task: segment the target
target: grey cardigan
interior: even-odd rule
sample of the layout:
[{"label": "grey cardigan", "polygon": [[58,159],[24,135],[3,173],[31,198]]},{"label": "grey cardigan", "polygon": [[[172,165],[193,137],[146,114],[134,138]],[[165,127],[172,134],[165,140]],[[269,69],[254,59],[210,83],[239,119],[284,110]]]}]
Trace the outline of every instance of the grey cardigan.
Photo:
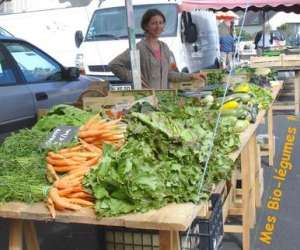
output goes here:
[{"label": "grey cardigan", "polygon": [[[173,71],[170,67],[170,57],[171,53],[168,47],[164,42],[160,41],[159,42],[161,50],[161,62],[156,59],[151,49],[144,39],[137,43],[137,48],[140,52],[140,62],[142,79],[152,88],[157,89],[165,89],[169,87],[168,81],[178,82],[179,81],[188,81],[192,80],[192,75],[190,74]],[[109,64],[111,71],[123,81],[128,82],[132,82],[131,66],[130,61],[129,49],[128,49],[122,53],[112,60]]]}]

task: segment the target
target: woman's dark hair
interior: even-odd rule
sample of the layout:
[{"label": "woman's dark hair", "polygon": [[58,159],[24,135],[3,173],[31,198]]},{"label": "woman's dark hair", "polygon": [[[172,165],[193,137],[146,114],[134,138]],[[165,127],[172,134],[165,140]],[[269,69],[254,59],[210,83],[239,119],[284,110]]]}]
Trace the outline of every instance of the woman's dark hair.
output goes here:
[{"label": "woman's dark hair", "polygon": [[164,24],[166,21],[166,19],[164,15],[160,10],[156,9],[148,9],[144,14],[141,21],[141,26],[144,31],[146,31],[146,27],[148,24],[150,20],[153,16],[161,16],[163,18]]}]

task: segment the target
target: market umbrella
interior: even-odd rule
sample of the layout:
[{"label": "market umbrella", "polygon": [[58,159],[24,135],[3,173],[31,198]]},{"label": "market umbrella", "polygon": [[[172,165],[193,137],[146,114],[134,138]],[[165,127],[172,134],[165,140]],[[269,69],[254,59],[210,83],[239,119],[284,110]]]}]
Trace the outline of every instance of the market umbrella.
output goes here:
[{"label": "market umbrella", "polygon": [[271,10],[289,12],[300,13],[300,0],[221,0],[223,1],[215,0],[183,0],[180,9],[183,11],[191,11],[197,9],[225,10],[234,10],[234,11],[246,9],[256,11],[263,11],[263,43],[264,45],[265,34],[264,36],[265,30],[265,12]]},{"label": "market umbrella", "polygon": [[222,11],[218,11],[214,14],[216,15],[216,19],[219,20],[230,21],[234,19],[239,19],[239,16],[232,11],[225,11],[227,12]]},{"label": "market umbrella", "polygon": [[249,7],[249,10],[266,10],[266,11],[270,10],[290,12],[300,13],[300,0],[221,0],[223,1],[217,0],[183,0],[181,6],[181,10],[190,11],[196,9],[202,9],[225,10],[237,10],[244,9]]}]

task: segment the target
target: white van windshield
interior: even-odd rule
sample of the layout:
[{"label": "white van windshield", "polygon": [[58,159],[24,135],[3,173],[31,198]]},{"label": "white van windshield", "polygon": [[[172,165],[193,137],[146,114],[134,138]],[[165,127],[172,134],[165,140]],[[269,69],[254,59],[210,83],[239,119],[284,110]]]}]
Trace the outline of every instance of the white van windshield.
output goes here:
[{"label": "white van windshield", "polygon": [[[127,19],[125,6],[97,10],[94,15],[89,26],[85,40],[90,41],[108,40],[117,39],[128,38]],[[144,31],[140,28],[141,19],[146,10],[154,8],[160,10],[165,15],[166,19],[166,25],[164,31],[161,36],[176,36],[177,20],[177,4],[151,4],[149,5],[142,5],[134,6],[135,25],[135,29],[136,37],[140,37],[144,36]]]}]

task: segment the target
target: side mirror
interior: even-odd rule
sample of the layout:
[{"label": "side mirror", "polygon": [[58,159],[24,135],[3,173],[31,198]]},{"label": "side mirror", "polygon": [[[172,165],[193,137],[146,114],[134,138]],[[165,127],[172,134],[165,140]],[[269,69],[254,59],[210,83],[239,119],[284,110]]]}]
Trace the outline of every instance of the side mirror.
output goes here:
[{"label": "side mirror", "polygon": [[64,69],[63,74],[64,79],[69,80],[69,81],[76,80],[78,79],[80,75],[80,71],[79,68],[75,67],[69,67]]},{"label": "side mirror", "polygon": [[83,42],[83,37],[84,39],[82,31],[79,30],[75,32],[75,43],[77,48],[79,48],[82,42]]}]

